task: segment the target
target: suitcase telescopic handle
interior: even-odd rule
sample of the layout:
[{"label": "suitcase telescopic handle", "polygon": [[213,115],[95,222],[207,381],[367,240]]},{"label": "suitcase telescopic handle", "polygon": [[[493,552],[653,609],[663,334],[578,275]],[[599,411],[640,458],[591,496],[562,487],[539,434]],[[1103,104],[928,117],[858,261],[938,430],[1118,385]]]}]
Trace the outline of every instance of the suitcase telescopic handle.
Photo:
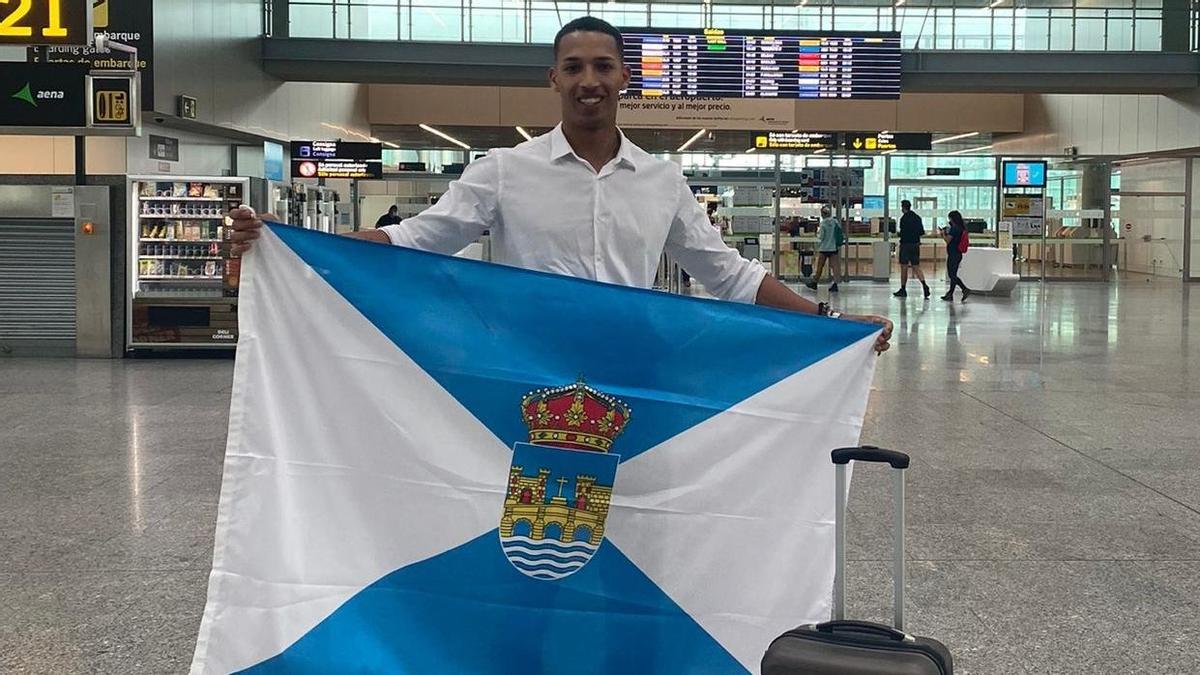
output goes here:
[{"label": "suitcase telescopic handle", "polygon": [[905,582],[904,553],[905,494],[904,475],[910,463],[910,457],[904,453],[867,445],[868,446],[840,448],[832,451],[831,456],[835,469],[835,575],[832,618],[836,621],[845,619],[845,584],[846,554],[845,531],[847,491],[847,467],[851,461],[879,462],[889,464],[895,471],[894,487],[895,501],[894,511],[893,568],[894,622],[895,629],[904,630],[904,586]]},{"label": "suitcase telescopic handle", "polygon": [[883,463],[888,463],[893,469],[907,469],[910,463],[909,455],[901,452],[879,448],[875,446],[862,446],[834,449],[831,454],[833,463],[841,465],[847,464],[851,461],[861,461]]}]

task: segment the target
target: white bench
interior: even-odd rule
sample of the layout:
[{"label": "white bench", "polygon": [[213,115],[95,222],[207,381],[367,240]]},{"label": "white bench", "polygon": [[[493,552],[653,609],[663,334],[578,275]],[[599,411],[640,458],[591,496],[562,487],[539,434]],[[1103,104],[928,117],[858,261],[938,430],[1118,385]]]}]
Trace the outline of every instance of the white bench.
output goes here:
[{"label": "white bench", "polygon": [[1011,250],[991,247],[979,247],[971,246],[964,256],[959,271],[959,277],[972,292],[986,293],[997,295],[1010,295],[1019,280],[1019,275],[1013,272],[1013,259]]}]

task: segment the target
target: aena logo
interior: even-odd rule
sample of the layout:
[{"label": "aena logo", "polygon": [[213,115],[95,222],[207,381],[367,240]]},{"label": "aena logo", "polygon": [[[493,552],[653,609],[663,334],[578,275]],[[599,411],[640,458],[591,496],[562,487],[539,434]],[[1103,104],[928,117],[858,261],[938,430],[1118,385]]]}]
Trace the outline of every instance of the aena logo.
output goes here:
[{"label": "aena logo", "polygon": [[23,101],[37,108],[37,100],[55,99],[60,100],[65,99],[65,92],[61,90],[42,90],[32,91],[30,86],[27,82],[24,87],[12,95],[13,98]]}]

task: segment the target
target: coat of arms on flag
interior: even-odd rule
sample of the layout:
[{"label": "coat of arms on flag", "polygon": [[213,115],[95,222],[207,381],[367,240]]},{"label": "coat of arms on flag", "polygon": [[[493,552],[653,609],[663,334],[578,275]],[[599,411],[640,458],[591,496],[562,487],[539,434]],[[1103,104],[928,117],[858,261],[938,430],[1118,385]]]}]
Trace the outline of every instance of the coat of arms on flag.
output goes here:
[{"label": "coat of arms on flag", "polygon": [[212,575],[192,673],[541,673],[650,674],[754,672],[771,638],[794,625],[828,619],[833,575],[833,482],[828,450],[858,443],[873,367],[874,326],[592,282],[358,241],[271,224],[244,264],[240,298],[240,334]]},{"label": "coat of arms on flag", "polygon": [[584,566],[600,547],[620,456],[608,453],[615,438],[629,421],[630,411],[623,403],[586,385],[581,379],[573,385],[539,390],[528,394],[521,402],[523,418],[530,431],[530,443],[515,443],[499,531],[504,554],[519,572],[536,579],[555,580],[568,576]]}]

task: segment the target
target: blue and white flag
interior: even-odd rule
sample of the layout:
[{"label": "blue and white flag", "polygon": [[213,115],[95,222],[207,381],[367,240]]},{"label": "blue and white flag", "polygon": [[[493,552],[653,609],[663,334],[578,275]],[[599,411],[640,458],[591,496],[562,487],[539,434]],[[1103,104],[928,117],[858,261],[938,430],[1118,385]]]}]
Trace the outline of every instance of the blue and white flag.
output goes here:
[{"label": "blue and white flag", "polygon": [[654,674],[755,672],[772,637],[799,624],[829,619],[833,573],[833,473],[828,451],[858,442],[874,365],[875,326],[598,283],[270,225],[244,263],[240,299],[240,333],[213,567],[192,673],[295,673]]}]

